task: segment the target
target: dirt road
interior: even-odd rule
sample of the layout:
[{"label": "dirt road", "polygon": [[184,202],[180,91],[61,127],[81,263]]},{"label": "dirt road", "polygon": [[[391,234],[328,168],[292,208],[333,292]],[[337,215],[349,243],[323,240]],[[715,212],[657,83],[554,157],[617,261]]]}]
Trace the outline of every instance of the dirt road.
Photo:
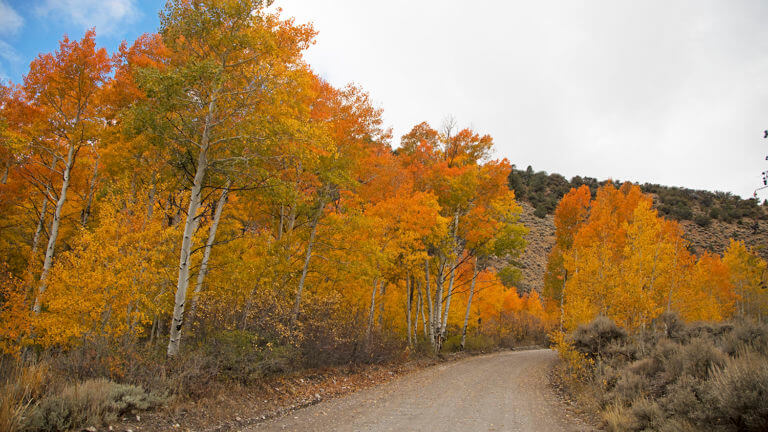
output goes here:
[{"label": "dirt road", "polygon": [[328,401],[290,413],[283,417],[251,427],[248,432],[277,431],[544,431],[582,431],[591,429],[566,412],[565,407],[556,398],[548,384],[547,374],[556,359],[556,354],[548,349],[527,351],[505,352],[465,359],[457,362],[434,366],[396,379],[386,384],[361,391],[341,398]]}]

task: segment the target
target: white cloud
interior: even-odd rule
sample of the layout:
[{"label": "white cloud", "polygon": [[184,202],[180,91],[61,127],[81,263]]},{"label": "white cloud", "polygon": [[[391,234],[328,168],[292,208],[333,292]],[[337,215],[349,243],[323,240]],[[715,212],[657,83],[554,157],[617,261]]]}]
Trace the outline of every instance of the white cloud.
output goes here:
[{"label": "white cloud", "polygon": [[9,62],[15,63],[21,60],[18,54],[11,45],[1,40],[0,41],[0,58]]},{"label": "white cloud", "polygon": [[0,82],[4,82],[9,80],[9,75],[8,77],[6,66],[10,66],[12,67],[20,61],[20,57],[16,51],[11,45],[7,43],[0,39]]},{"label": "white cloud", "polygon": [[0,0],[0,34],[6,35],[10,34],[14,34],[23,26],[24,22],[23,18],[9,5],[4,0]]},{"label": "white cloud", "polygon": [[95,27],[97,34],[111,34],[120,33],[121,25],[132,22],[139,17],[140,13],[135,4],[135,0],[46,0],[36,8],[36,13],[41,16],[48,17],[57,17],[81,26],[85,28]]}]

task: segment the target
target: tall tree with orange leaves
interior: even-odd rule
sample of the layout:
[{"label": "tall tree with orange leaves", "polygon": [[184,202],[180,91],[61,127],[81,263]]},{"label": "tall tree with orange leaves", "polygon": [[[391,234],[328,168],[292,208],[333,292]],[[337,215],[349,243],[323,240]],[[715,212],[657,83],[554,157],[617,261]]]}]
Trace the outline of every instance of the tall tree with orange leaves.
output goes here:
[{"label": "tall tree with orange leaves", "polygon": [[543,295],[548,300],[548,306],[550,310],[558,308],[562,326],[564,298],[563,293],[565,285],[568,279],[568,273],[564,267],[563,254],[570,250],[573,244],[575,234],[587,217],[591,200],[590,189],[584,185],[578,188],[571,189],[559,202],[555,212],[554,219],[556,233],[555,244],[549,253],[544,282]]},{"label": "tall tree with orange leaves", "polygon": [[74,168],[81,149],[94,144],[104,126],[98,99],[111,70],[111,63],[106,50],[96,48],[94,31],[89,29],[81,41],[71,41],[65,37],[56,53],[41,55],[31,63],[29,72],[24,79],[24,91],[29,103],[42,113],[41,121],[46,122],[41,134],[29,141],[30,150],[45,160],[51,161],[51,171],[60,176],[57,181],[60,185],[57,195],[53,190],[47,190],[48,197],[54,204],[53,216],[48,233],[48,242],[33,308],[36,315],[40,312],[44,294],[48,284],[47,277],[52,265],[62,217],[62,210],[66,201]]}]

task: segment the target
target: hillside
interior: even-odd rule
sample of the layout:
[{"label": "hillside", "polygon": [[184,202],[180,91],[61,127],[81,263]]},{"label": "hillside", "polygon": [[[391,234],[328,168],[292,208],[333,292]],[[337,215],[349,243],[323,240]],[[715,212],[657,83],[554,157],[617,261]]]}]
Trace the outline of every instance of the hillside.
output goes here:
[{"label": "hillside", "polygon": [[[755,249],[763,259],[768,259],[768,213],[765,202],[761,205],[754,199],[742,199],[729,193],[704,191],[650,184],[642,184],[641,189],[654,197],[654,205],[662,216],[679,221],[685,232],[685,237],[690,243],[689,249],[698,255],[706,251],[721,253],[726,249],[731,238],[744,241],[747,245]],[[549,174],[543,171],[535,172],[529,167],[526,171],[514,169],[509,178],[510,188],[514,189],[523,207],[522,221],[530,231],[526,237],[528,244],[520,262],[523,276],[518,288],[524,292],[542,289],[548,253],[553,245],[555,230],[553,213],[560,198],[572,188],[587,184],[594,193],[599,185],[605,183],[589,177],[574,177],[570,182],[557,173]]]}]

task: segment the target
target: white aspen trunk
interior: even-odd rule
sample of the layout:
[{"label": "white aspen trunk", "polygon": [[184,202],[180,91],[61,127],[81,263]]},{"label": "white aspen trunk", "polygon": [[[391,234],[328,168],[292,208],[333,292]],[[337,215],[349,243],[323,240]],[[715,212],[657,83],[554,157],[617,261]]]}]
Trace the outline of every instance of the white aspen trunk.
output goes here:
[{"label": "white aspen trunk", "polygon": [[81,216],[81,225],[85,227],[89,218],[91,212],[92,206],[93,198],[95,191],[98,175],[99,159],[97,158],[94,163],[93,172],[92,176],[89,183],[89,189],[86,201],[86,204],[82,211]]},{"label": "white aspen trunk", "polygon": [[382,281],[380,285],[379,312],[378,322],[380,331],[383,327],[383,319],[385,311],[384,307],[385,305],[384,301],[386,290],[386,282]]},{"label": "white aspen trunk", "polygon": [[[296,216],[296,203],[292,203],[287,217],[287,221],[282,233],[281,238],[285,238],[285,241],[282,245],[284,253],[284,258],[287,262],[291,260],[293,237],[293,231],[295,226]],[[282,287],[286,286],[290,276],[289,272],[284,272],[282,278]]]},{"label": "white aspen trunk", "polygon": [[[414,330],[414,335],[415,337],[418,327],[418,315],[422,316],[421,317],[423,328],[423,334],[426,339],[428,334],[427,329],[427,321],[425,316],[423,296],[420,281],[417,284],[418,301],[417,312],[417,317],[416,324]],[[416,281],[415,277],[414,279],[415,283]]]},{"label": "white aspen trunk", "polygon": [[147,222],[151,220],[153,215],[155,201],[156,191],[157,186],[154,180],[154,174],[153,176],[152,187],[149,192],[148,197],[146,219]]},{"label": "white aspen trunk", "polygon": [[436,276],[435,300],[434,301],[434,319],[432,323],[433,327],[433,336],[435,340],[435,352],[437,353],[441,348],[442,342],[441,319],[441,314],[443,306],[443,288],[444,282],[443,277],[445,266],[444,262],[438,268],[438,272]]},{"label": "white aspen trunk", "polygon": [[196,171],[190,196],[188,209],[183,236],[180,254],[179,269],[173,314],[170,327],[167,355],[172,358],[179,353],[182,332],[183,318],[189,282],[190,262],[193,239],[198,223],[197,213],[201,203],[201,192],[208,165],[207,153],[208,149],[207,125],[203,137],[203,141],[197,162]]},{"label": "white aspen trunk", "polygon": [[413,289],[409,275],[406,279],[406,317],[407,341],[409,346],[413,346],[413,339],[411,331],[412,327],[412,317],[413,295]]},{"label": "white aspen trunk", "polygon": [[291,234],[293,232],[295,225],[297,213],[297,206],[294,202],[291,206],[290,212],[288,216],[288,226],[286,232],[287,234]]},{"label": "white aspen trunk", "polygon": [[564,328],[564,306],[565,290],[568,273],[567,269],[565,269],[564,272],[563,282],[561,290],[560,301],[560,331],[562,332]]},{"label": "white aspen trunk", "polygon": [[217,203],[213,219],[209,228],[209,232],[196,282],[190,307],[190,312],[187,321],[187,328],[189,329],[193,323],[200,294],[202,290],[204,282],[208,269],[208,264],[210,257],[212,248],[215,242],[216,231],[219,224],[224,207],[228,199],[229,190],[231,186],[231,180],[228,180]]},{"label": "white aspen trunk", "polygon": [[27,269],[29,280],[29,285],[26,290],[26,297],[24,301],[31,302],[35,295],[35,278],[33,269],[36,265],[37,251],[40,239],[46,219],[47,207],[50,191],[47,190],[42,203],[36,229],[32,241],[32,246],[29,258]]},{"label": "white aspen trunk", "polygon": [[378,281],[374,280],[372,292],[371,297],[369,313],[368,325],[366,330],[365,341],[366,345],[369,342],[374,322],[375,308],[375,300],[377,289]]},{"label": "white aspen trunk", "polygon": [[415,312],[414,310],[415,315],[412,322],[413,324],[413,330],[412,328],[414,342],[418,341],[417,340],[418,334],[419,320],[419,316],[421,309],[421,297],[419,292],[417,295],[415,286],[417,283],[416,278],[412,277],[411,281],[411,285],[412,293],[416,295]]},{"label": "white aspen trunk", "polygon": [[38,290],[33,307],[33,311],[36,316],[40,313],[42,302],[42,297],[47,287],[47,277],[52,265],[57,237],[60,225],[62,208],[65,202],[71,175],[71,170],[73,166],[76,153],[76,149],[75,145],[70,144],[68,151],[67,159],[63,173],[63,180],[60,193],[55,208],[52,222],[42,271],[40,277]]},{"label": "white aspen trunk", "polygon": [[459,215],[458,211],[456,211],[454,216],[452,236],[452,241],[454,245],[454,256],[451,263],[450,274],[450,278],[444,314],[440,330],[440,334],[441,340],[444,339],[446,330],[452,295],[455,277],[455,274],[458,252],[457,234]]},{"label": "white aspen trunk", "polygon": [[3,172],[2,179],[0,179],[0,184],[6,184],[8,179],[11,163],[12,162],[8,161],[5,166]]},{"label": "white aspen trunk", "polygon": [[46,218],[48,200],[49,198],[47,193],[43,199],[36,229],[35,233],[33,237],[31,253],[30,259],[33,260],[38,248],[39,244],[40,237],[45,223],[45,216]]},{"label": "white aspen trunk", "polygon": [[461,343],[460,345],[462,350],[466,349],[465,348],[466,336],[468,324],[468,320],[470,315],[471,305],[473,298],[478,272],[478,268],[477,257],[475,257],[475,261],[473,269],[473,275],[470,286],[470,289],[464,321],[462,329]]},{"label": "white aspen trunk", "polygon": [[443,319],[441,329],[441,337],[444,338],[447,326],[448,316],[450,308],[453,289],[454,285],[455,275],[455,270],[456,260],[454,259],[452,263],[448,291],[446,301],[445,310],[443,315]]},{"label": "white aspen trunk", "polygon": [[[51,187],[49,183],[46,183],[45,191],[36,229],[33,239],[32,246],[31,255],[32,260],[36,254],[39,243],[40,236],[43,230],[47,213],[47,209],[48,201],[52,199],[51,192]],[[52,173],[56,169],[57,158],[53,157],[51,164],[49,168]],[[30,267],[30,275],[31,273],[31,265]]]},{"label": "white aspen trunk", "polygon": [[298,318],[300,310],[302,295],[312,252],[312,248],[315,240],[317,228],[321,216],[324,209],[325,204],[324,200],[321,199],[317,212],[313,221],[310,237],[308,243],[303,267],[297,291],[294,308],[293,309],[291,319],[291,328]]},{"label": "white aspen trunk", "polygon": [[432,301],[430,286],[429,261],[427,258],[425,261],[425,279],[426,297],[428,304],[428,320],[429,324],[427,325],[428,331],[428,337],[433,347],[435,343],[433,331],[434,329],[433,325],[434,321],[433,314],[434,316],[434,309]]}]

